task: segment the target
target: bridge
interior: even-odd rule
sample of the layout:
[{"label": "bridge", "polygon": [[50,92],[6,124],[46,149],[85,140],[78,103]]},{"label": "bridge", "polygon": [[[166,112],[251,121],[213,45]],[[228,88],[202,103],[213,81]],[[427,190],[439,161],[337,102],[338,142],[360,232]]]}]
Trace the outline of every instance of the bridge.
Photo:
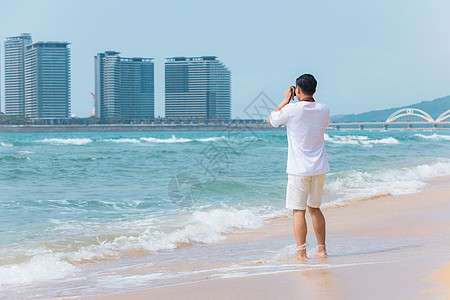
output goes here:
[{"label": "bridge", "polygon": [[392,114],[383,122],[360,122],[330,123],[329,128],[333,128],[337,130],[344,129],[358,129],[362,130],[366,128],[375,129],[381,129],[388,130],[389,128],[404,129],[404,128],[411,129],[450,129],[450,109],[444,112],[434,120],[430,115],[421,109],[413,108],[405,108],[397,111]]}]

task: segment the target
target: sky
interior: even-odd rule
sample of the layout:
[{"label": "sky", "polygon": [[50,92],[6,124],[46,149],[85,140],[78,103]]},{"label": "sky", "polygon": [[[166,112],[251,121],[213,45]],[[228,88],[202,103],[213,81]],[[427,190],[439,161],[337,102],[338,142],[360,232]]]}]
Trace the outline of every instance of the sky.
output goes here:
[{"label": "sky", "polygon": [[83,118],[90,114],[93,102],[90,92],[94,92],[94,55],[109,50],[119,51],[123,57],[150,57],[155,59],[155,116],[164,116],[164,58],[179,56],[217,56],[232,72],[232,117],[245,117],[243,110],[262,91],[277,104],[283,99],[285,90],[303,73],[312,73],[318,81],[316,100],[325,103],[330,107],[332,115],[354,113],[406,105],[425,100],[430,100],[450,94],[450,1],[443,0],[373,1],[350,0],[270,1],[173,1],[58,0],[0,0],[1,78],[1,110],[4,111],[3,55],[5,38],[31,32],[33,41],[66,41],[71,43],[71,99],[72,113]]}]

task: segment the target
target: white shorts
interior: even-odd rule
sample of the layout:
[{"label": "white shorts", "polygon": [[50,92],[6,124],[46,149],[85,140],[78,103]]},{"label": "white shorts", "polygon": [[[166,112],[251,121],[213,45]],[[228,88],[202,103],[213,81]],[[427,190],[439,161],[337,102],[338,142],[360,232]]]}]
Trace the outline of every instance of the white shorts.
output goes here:
[{"label": "white shorts", "polygon": [[312,176],[303,176],[288,174],[288,180],[286,196],[286,208],[298,210],[306,210],[306,205],[314,208],[319,208],[321,204],[323,187],[324,183],[325,174],[316,175]]}]

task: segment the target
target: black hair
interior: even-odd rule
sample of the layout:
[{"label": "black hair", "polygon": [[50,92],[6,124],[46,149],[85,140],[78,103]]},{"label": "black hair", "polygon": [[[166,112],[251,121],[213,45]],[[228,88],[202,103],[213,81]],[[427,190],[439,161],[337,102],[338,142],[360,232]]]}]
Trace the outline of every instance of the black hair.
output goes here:
[{"label": "black hair", "polygon": [[309,74],[304,74],[302,75],[296,79],[296,84],[302,91],[305,95],[312,95],[316,92],[317,82],[313,75]]}]

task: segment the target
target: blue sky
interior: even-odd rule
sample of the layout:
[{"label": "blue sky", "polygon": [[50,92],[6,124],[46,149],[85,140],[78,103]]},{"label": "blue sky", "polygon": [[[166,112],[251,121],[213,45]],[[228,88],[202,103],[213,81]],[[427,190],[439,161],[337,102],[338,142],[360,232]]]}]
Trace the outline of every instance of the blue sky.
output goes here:
[{"label": "blue sky", "polygon": [[[423,1],[358,1],[354,0],[330,1],[172,1],[129,1],[0,0],[1,66],[4,62],[3,55],[4,38],[26,32],[31,33],[34,41],[71,41],[72,65],[72,112],[79,116],[88,116],[92,106],[90,92],[94,90],[94,57],[97,53],[109,50],[119,51],[123,57],[155,57],[155,102],[156,116],[164,114],[164,58],[176,56],[192,56],[215,55],[232,70],[232,105],[233,117],[245,117],[242,111],[262,90],[275,102],[281,101],[285,90],[303,73],[313,73],[319,82],[316,99],[329,105],[333,114],[351,113],[404,105],[450,95],[450,1]],[[2,112],[3,108],[3,70],[2,66]]]}]

